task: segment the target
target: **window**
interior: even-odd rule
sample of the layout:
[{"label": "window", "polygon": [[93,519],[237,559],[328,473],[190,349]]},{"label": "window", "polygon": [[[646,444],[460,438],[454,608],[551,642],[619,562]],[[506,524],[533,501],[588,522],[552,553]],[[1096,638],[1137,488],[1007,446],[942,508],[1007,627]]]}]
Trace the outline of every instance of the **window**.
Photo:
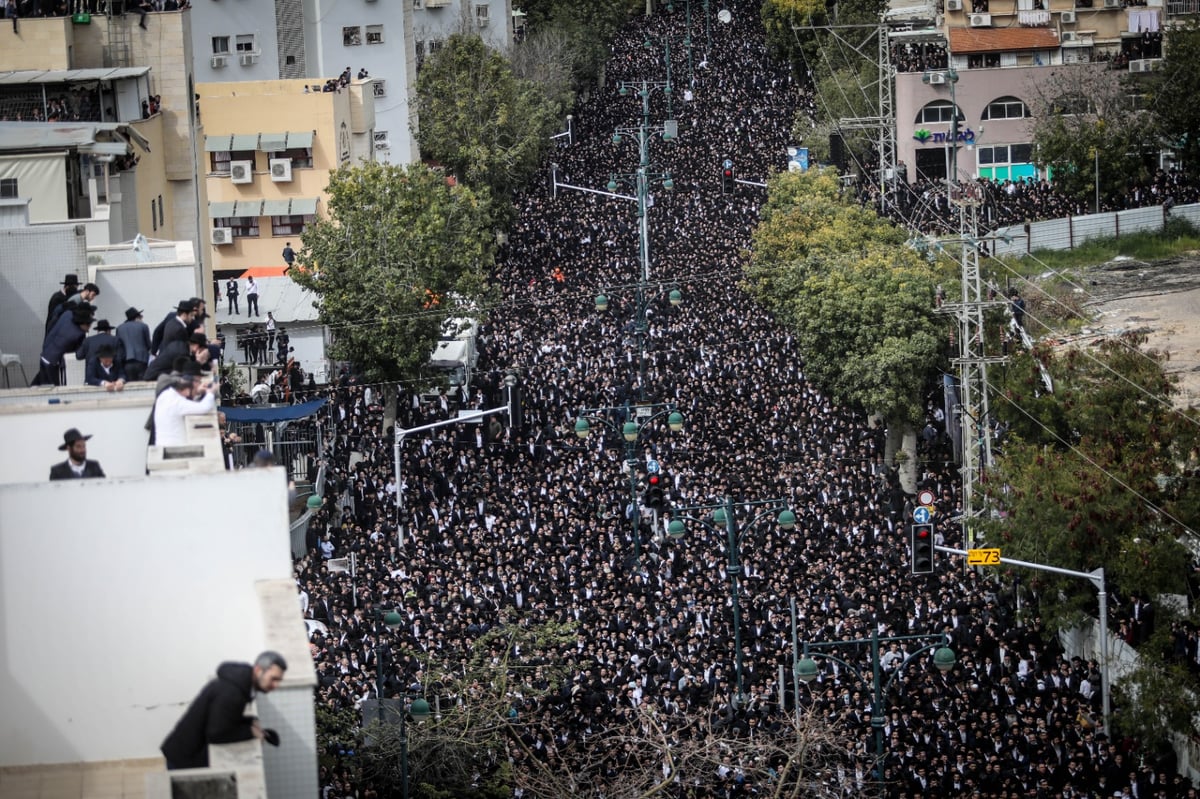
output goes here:
[{"label": "window", "polygon": [[984,120],[1023,119],[1030,116],[1027,106],[1018,98],[1009,96],[1000,98],[991,102],[984,111],[982,118]]},{"label": "window", "polygon": [[437,54],[442,49],[444,42],[440,40],[432,40],[428,42],[428,54],[431,56]]},{"label": "window", "polygon": [[211,172],[215,174],[224,174],[226,175],[230,173],[230,163],[233,161],[249,161],[254,162],[256,153],[253,151],[236,151],[232,152],[224,151],[219,151],[210,153]]},{"label": "window", "polygon": [[1083,114],[1089,113],[1092,109],[1091,104],[1088,98],[1080,94],[1068,94],[1056,98],[1051,105],[1051,113],[1068,115]]},{"label": "window", "polygon": [[[915,123],[919,125],[924,124],[948,123],[953,121],[954,107],[949,101],[934,101],[923,107],[917,116]],[[960,121],[965,120],[960,110],[957,115]]]},{"label": "window", "polygon": [[285,64],[288,66],[292,66],[296,64],[296,56],[292,55],[287,55],[285,58]]},{"label": "window", "polygon": [[997,180],[1014,180],[1036,176],[1036,169],[1032,162],[1032,144],[1020,144],[983,146],[977,147],[977,161],[979,177]]},{"label": "window", "polygon": [[151,203],[150,213],[152,224],[153,231],[157,231],[158,225],[157,200],[152,198]]},{"label": "window", "polygon": [[228,218],[216,218],[213,223],[213,227],[227,227],[231,229],[233,238],[246,237],[259,237],[259,219],[256,217],[228,217]]},{"label": "window", "polygon": [[373,80],[373,93],[374,97],[378,98],[387,97],[386,85],[386,81],[378,79]]},{"label": "window", "polygon": [[236,48],[239,53],[252,53],[257,52],[255,34],[241,34],[236,36]]},{"label": "window", "polygon": [[386,150],[390,148],[390,143],[387,131],[382,131],[376,130],[373,134],[373,139],[375,150]]},{"label": "window", "polygon": [[420,10],[423,6],[422,0],[412,0],[412,6],[414,10]]},{"label": "window", "polygon": [[269,152],[268,157],[272,159],[284,158],[291,159],[293,168],[309,168],[313,167],[312,148],[293,148],[285,150]]},{"label": "window", "polygon": [[314,218],[312,215],[293,215],[289,216],[271,216],[272,232],[272,236],[281,236],[298,235],[302,234],[306,226],[312,222]]},{"label": "window", "polygon": [[342,31],[343,37],[343,42],[344,46],[358,46],[362,44],[361,35],[361,28],[356,25],[351,27],[343,27]]},{"label": "window", "polygon": [[18,178],[0,178],[0,199],[14,199],[18,197]]},{"label": "window", "polygon": [[380,44],[384,42],[383,25],[366,25],[366,43],[369,45],[376,44]]},{"label": "window", "polygon": [[480,27],[486,27],[489,21],[489,7],[486,5],[475,5],[475,12],[477,23]]},{"label": "window", "polygon": [[230,52],[230,36],[214,36],[212,39],[212,52],[215,54],[226,54]]},{"label": "window", "polygon": [[164,225],[164,203],[162,195],[160,194],[157,199],[158,199],[158,220],[157,225],[161,227]]},{"label": "window", "polygon": [[416,40],[414,49],[415,51],[415,56],[416,68],[419,72],[424,62],[425,58],[425,44],[424,40]]}]

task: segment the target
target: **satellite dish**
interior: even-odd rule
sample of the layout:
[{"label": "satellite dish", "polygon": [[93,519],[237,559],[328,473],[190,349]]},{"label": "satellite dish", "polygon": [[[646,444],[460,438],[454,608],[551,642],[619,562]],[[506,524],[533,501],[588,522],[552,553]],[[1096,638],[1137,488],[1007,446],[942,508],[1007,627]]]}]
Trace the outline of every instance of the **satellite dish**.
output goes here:
[{"label": "satellite dish", "polygon": [[728,24],[732,20],[732,16],[731,12],[727,9],[723,9],[718,12],[717,17],[718,21],[724,24]]}]

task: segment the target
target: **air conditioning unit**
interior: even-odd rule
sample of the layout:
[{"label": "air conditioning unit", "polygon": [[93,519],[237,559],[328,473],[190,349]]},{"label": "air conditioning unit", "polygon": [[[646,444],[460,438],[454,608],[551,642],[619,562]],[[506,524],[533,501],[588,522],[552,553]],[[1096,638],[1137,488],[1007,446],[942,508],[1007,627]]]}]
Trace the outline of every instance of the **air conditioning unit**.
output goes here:
[{"label": "air conditioning unit", "polygon": [[942,85],[946,83],[947,79],[945,73],[939,72],[931,72],[928,76],[928,83],[931,85]]},{"label": "air conditioning unit", "polygon": [[945,7],[947,11],[962,11],[963,7],[962,0],[946,0]]},{"label": "air conditioning unit", "polygon": [[239,57],[239,63],[243,66],[250,66],[257,63],[259,59],[259,55],[256,53],[242,53]]},{"label": "air conditioning unit", "polygon": [[386,150],[390,149],[390,141],[386,140],[376,140],[374,143],[374,148],[377,150]]},{"label": "air conditioning unit", "polygon": [[223,68],[227,66],[228,62],[228,55],[213,55],[210,62],[212,68]]},{"label": "air conditioning unit", "polygon": [[223,245],[232,243],[233,240],[232,229],[227,227],[212,228],[211,235],[211,243],[215,245]]},{"label": "air conditioning unit", "polygon": [[288,158],[281,159],[270,159],[270,167],[271,179],[275,182],[292,182],[292,159]]},{"label": "air conditioning unit", "polygon": [[1060,20],[1061,24],[1076,24],[1076,11],[1065,11],[1060,14]]},{"label": "air conditioning unit", "polygon": [[1139,60],[1131,60],[1129,63],[1129,71],[1132,73],[1141,73],[1153,71],[1156,67],[1157,63],[1157,59],[1143,59]]},{"label": "air conditioning unit", "polygon": [[1104,0],[1104,9],[1118,9],[1122,8],[1122,0]]},{"label": "air conditioning unit", "polygon": [[1079,33],[1072,31],[1061,31],[1061,42],[1064,43],[1079,42]]},{"label": "air conditioning unit", "polygon": [[992,27],[991,15],[987,13],[981,13],[979,14],[971,14],[969,20],[970,27]]},{"label": "air conditioning unit", "polygon": [[231,182],[235,184],[250,184],[253,180],[253,162],[249,161],[233,161],[230,167]]}]

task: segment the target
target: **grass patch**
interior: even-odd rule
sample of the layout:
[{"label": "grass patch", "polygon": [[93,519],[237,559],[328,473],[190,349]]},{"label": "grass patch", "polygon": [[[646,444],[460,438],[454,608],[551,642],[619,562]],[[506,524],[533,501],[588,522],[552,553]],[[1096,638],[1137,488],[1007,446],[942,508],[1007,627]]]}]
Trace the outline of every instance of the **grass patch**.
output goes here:
[{"label": "grass patch", "polygon": [[1047,266],[1056,270],[1068,270],[1103,264],[1121,255],[1143,261],[1152,261],[1175,257],[1200,248],[1200,230],[1184,219],[1170,219],[1162,230],[1129,234],[1119,238],[1111,237],[1091,240],[1080,246],[1070,250],[1035,250],[1032,258],[1004,259],[1008,266],[1026,276],[1034,276],[1044,271]]}]

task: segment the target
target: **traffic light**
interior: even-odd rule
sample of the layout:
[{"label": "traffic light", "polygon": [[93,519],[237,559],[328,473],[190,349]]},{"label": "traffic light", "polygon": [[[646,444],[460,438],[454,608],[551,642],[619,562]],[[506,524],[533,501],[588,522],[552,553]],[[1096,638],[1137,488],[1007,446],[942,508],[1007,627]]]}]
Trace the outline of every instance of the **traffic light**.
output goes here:
[{"label": "traffic light", "polygon": [[729,159],[725,159],[722,164],[721,177],[722,193],[725,194],[730,192],[734,187],[734,179],[733,162]]},{"label": "traffic light", "polygon": [[648,476],[647,481],[647,487],[643,496],[643,504],[650,510],[661,512],[666,509],[666,501],[664,491],[665,485],[665,481],[663,477],[660,473],[653,473]]},{"label": "traffic light", "polygon": [[911,574],[931,574],[934,570],[934,541],[932,524],[915,524],[911,526],[910,553],[911,559]]}]

